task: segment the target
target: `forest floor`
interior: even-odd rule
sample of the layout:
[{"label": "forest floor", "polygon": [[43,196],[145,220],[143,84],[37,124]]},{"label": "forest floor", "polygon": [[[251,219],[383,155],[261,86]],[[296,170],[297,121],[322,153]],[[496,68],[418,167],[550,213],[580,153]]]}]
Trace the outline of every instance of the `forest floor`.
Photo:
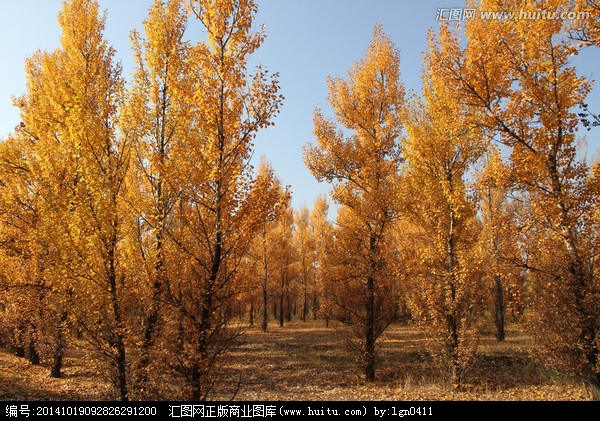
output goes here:
[{"label": "forest floor", "polygon": [[[211,400],[268,401],[381,401],[385,400],[408,401],[475,400],[580,401],[589,399],[584,387],[533,362],[528,354],[529,340],[519,329],[509,329],[505,341],[497,342],[491,334],[482,339],[473,369],[469,373],[464,390],[455,392],[444,385],[438,372],[423,354],[425,337],[414,327],[397,325],[388,329],[379,349],[379,362],[374,383],[365,382],[360,369],[349,359],[335,338],[335,329],[318,322],[295,322],[282,327],[271,325],[266,335],[256,328],[250,328],[232,347],[222,374],[225,380]],[[110,386],[95,371],[87,359],[76,353],[66,358],[62,379],[49,378],[49,369],[43,365],[34,365],[5,351],[0,351],[0,401],[21,400],[71,401],[112,400]]]}]

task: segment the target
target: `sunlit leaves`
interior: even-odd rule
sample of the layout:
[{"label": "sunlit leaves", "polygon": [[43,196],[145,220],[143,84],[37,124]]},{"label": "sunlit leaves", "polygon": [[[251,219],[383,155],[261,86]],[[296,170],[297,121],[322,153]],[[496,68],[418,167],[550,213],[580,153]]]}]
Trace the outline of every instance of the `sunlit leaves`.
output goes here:
[{"label": "sunlit leaves", "polygon": [[[398,200],[404,205],[404,212],[410,225],[402,225],[399,234],[401,246],[414,251],[408,253],[403,287],[407,294],[407,299],[415,318],[429,330],[437,347],[434,351],[444,368],[443,372],[453,386],[460,387],[470,357],[474,351],[469,341],[473,331],[474,318],[482,304],[480,273],[482,253],[480,248],[476,215],[476,200],[470,188],[467,177],[488,148],[480,130],[469,126],[469,112],[452,100],[445,82],[431,66],[431,62],[438,58],[432,55],[425,55],[423,99],[415,99],[407,106],[405,122],[407,134],[405,145],[406,162]],[[412,238],[412,242],[404,238]]]},{"label": "sunlit leaves", "polygon": [[[328,78],[330,115],[318,108],[314,112],[314,142],[305,146],[304,161],[317,180],[332,183],[337,215],[334,225],[327,220],[328,202],[318,197],[313,210],[290,208],[290,192],[265,160],[256,170],[250,165],[258,132],[273,124],[283,103],[277,74],[258,66],[250,70],[251,58],[265,40],[265,32],[256,30],[257,3],[249,0],[155,0],[141,31],[131,33],[135,70],[127,87],[112,49],[103,37],[105,19],[94,0],[65,1],[58,20],[62,31],[60,48],[36,53],[26,60],[27,92],[14,100],[24,121],[1,146],[0,179],[0,278],[4,335],[21,347],[37,338],[62,356],[64,326],[74,325],[98,354],[97,360],[115,384],[122,399],[158,397],[162,379],[173,380],[169,397],[204,399],[211,393],[218,363],[229,341],[237,335],[232,316],[254,306],[257,292],[263,292],[263,314],[278,310],[281,323],[299,302],[305,319],[310,306],[325,319],[338,318],[353,333],[344,337],[370,381],[374,379],[377,340],[397,315],[399,304],[409,303],[412,318],[433,332],[435,352],[454,385],[458,387],[474,348],[470,344],[489,279],[502,279],[515,307],[525,308],[540,355],[555,367],[570,369],[592,385],[598,385],[598,283],[596,270],[598,170],[579,160],[579,123],[590,129],[585,101],[593,84],[578,74],[570,59],[585,45],[597,45],[597,5],[587,0],[569,2],[490,0],[467,4],[477,10],[515,10],[527,14],[540,10],[590,9],[592,19],[568,23],[560,19],[465,20],[464,30],[445,23],[429,34],[421,96],[406,99],[399,72],[399,53],[381,26],[376,26],[367,52],[344,77]],[[206,36],[200,40],[188,40],[192,24]]]},{"label": "sunlit leaves", "polygon": [[47,223],[52,224],[54,232],[45,232],[45,243],[53,245],[56,255],[54,261],[62,276],[55,280],[56,289],[68,295],[70,319],[86,332],[91,343],[104,353],[104,358],[114,372],[120,399],[127,399],[128,393],[125,375],[125,354],[122,287],[125,283],[125,276],[120,267],[121,253],[119,242],[122,237],[123,208],[122,197],[129,156],[129,145],[117,132],[118,113],[122,98],[123,82],[119,66],[113,62],[114,51],[103,38],[105,19],[98,14],[98,3],[85,0],[74,0],[64,3],[58,19],[62,32],[60,47],[51,52],[38,52],[26,61],[27,93],[14,101],[20,109],[23,122],[18,135],[30,141],[27,154],[29,169],[44,205],[40,211]]},{"label": "sunlit leaves", "polygon": [[317,179],[333,183],[332,198],[340,207],[335,231],[329,243],[324,267],[328,316],[344,320],[356,328],[347,338],[347,343],[364,369],[367,380],[372,381],[375,375],[375,343],[392,319],[394,301],[394,278],[391,272],[391,230],[398,213],[398,205],[394,196],[401,159],[400,133],[401,129],[401,109],[404,99],[404,89],[399,77],[399,53],[380,26],[376,26],[371,43],[364,58],[356,63],[345,78],[328,78],[329,102],[335,114],[332,119],[326,118],[318,108],[314,115],[314,133],[316,144],[307,144],[304,153],[305,164]]},{"label": "sunlit leaves", "polygon": [[[226,344],[236,333],[228,323],[230,313],[224,309],[233,304],[246,281],[238,278],[238,272],[253,238],[258,234],[263,223],[283,211],[281,203],[290,195],[276,183],[272,173],[261,167],[256,175],[250,164],[257,132],[271,124],[282,103],[277,76],[259,67],[252,73],[247,70],[250,57],[261,45],[265,35],[252,30],[256,3],[249,1],[174,1],[156,2],[145,25],[145,39],[134,33],[133,38],[138,63],[135,88],[131,92],[131,102],[128,109],[133,124],[123,125],[136,138],[138,173],[144,180],[137,202],[140,216],[145,219],[145,228],[153,233],[156,265],[150,279],[156,279],[155,293],[168,307],[166,325],[162,340],[171,356],[182,361],[172,366],[175,373],[187,382],[189,393],[186,398],[205,399],[212,388],[214,370]],[[207,39],[196,43],[184,41],[187,25],[198,25],[205,31]]]},{"label": "sunlit leaves", "polygon": [[[514,220],[516,237],[520,251],[512,261],[528,271],[534,299],[531,317],[533,331],[539,333],[538,343],[543,344],[548,361],[579,374],[598,388],[598,349],[592,338],[596,336],[598,307],[588,304],[597,301],[596,275],[592,269],[596,253],[595,186],[590,177],[588,166],[579,160],[577,140],[578,117],[577,110],[590,91],[591,83],[577,74],[571,58],[578,50],[566,33],[569,23],[562,19],[514,19],[499,21],[476,19],[465,25],[466,48],[459,43],[459,31],[444,25],[430,45],[432,69],[446,81],[452,98],[466,107],[473,116],[469,126],[481,128],[491,138],[503,145],[508,153],[507,174],[496,174],[498,184],[510,187],[519,192],[515,196],[521,204]],[[559,11],[558,15],[573,4],[555,1],[545,2],[532,1],[522,2],[489,0],[472,6],[479,10]]]},{"label": "sunlit leaves", "polygon": [[[404,89],[399,78],[399,54],[386,34],[378,26],[374,28],[373,40],[364,58],[349,71],[347,79],[337,78],[329,78],[329,101],[334,111],[335,119],[326,119],[319,109],[315,110],[314,119],[316,145],[308,144],[305,148],[305,163],[317,179],[335,183],[334,197],[337,202],[353,206],[353,194],[345,189],[350,188],[362,196],[377,191],[381,200],[390,194],[383,191],[391,184],[401,162],[399,139],[401,127],[400,109],[404,99]],[[371,197],[366,200],[377,202],[379,198]],[[345,131],[351,131],[353,136],[345,136]],[[389,207],[389,203],[381,203],[380,206]]]}]

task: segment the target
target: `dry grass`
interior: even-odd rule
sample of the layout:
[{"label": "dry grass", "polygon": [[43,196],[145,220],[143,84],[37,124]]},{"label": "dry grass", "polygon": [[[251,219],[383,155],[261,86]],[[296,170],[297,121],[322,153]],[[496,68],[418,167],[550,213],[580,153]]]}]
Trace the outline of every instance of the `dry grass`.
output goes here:
[{"label": "dry grass", "polygon": [[[227,363],[223,368],[223,381],[213,398],[217,400],[282,401],[406,400],[588,400],[586,393],[582,386],[541,367],[530,360],[527,350],[530,345],[527,336],[518,330],[509,330],[506,341],[498,343],[490,336],[483,339],[474,369],[470,373],[464,391],[452,391],[441,382],[439,374],[423,354],[424,338],[416,328],[405,326],[394,326],[389,329],[379,351],[380,360],[376,381],[370,384],[365,382],[361,373],[334,340],[333,328],[326,328],[322,322],[306,323],[296,322],[282,328],[270,326],[266,335],[253,327],[232,347]],[[30,365],[24,360],[3,352],[0,355],[0,400],[109,400],[113,398],[109,388],[103,380],[98,378],[88,360],[74,353],[66,360],[63,379],[49,379],[47,367]]]}]

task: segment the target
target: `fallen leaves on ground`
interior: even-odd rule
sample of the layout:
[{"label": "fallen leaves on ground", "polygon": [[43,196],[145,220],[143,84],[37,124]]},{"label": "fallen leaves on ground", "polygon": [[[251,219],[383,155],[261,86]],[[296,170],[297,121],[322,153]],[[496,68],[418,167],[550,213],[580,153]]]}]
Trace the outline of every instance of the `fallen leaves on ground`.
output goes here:
[{"label": "fallen leaves on ground", "polygon": [[[533,363],[524,351],[528,345],[518,331],[498,345],[491,339],[481,347],[480,354],[464,390],[456,391],[444,386],[434,368],[421,353],[423,337],[412,327],[395,326],[388,331],[380,349],[381,358],[376,381],[370,384],[365,382],[359,369],[347,357],[334,338],[333,329],[316,322],[306,324],[298,323],[281,328],[272,326],[266,334],[252,327],[231,350],[227,364],[223,367],[223,381],[212,400],[271,401],[386,401],[500,400],[513,401],[525,400],[564,401],[589,400],[585,390],[581,385],[559,377],[550,375],[548,371]],[[48,366],[32,364],[3,350],[0,354],[0,400],[43,400],[58,401],[109,400],[113,398],[108,384],[99,376],[78,351],[65,360],[64,377],[59,379],[50,378]]]}]

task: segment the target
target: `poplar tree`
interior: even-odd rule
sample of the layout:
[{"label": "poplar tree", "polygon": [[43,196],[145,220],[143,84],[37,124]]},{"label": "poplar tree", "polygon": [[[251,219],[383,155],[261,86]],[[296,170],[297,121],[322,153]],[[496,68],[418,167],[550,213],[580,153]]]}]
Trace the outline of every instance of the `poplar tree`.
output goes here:
[{"label": "poplar tree", "polygon": [[488,146],[479,129],[465,124],[470,115],[447,94],[445,82],[428,64],[434,58],[426,54],[425,61],[423,99],[416,99],[408,106],[405,121],[407,132],[405,153],[406,161],[399,198],[408,221],[420,232],[415,243],[416,260],[406,276],[406,282],[410,284],[408,301],[414,317],[426,327],[435,343],[434,354],[438,359],[448,380],[453,387],[458,388],[462,385],[465,371],[475,351],[477,318],[481,313],[483,300],[481,279],[482,251],[480,240],[480,231],[476,217],[478,200],[474,190],[469,185],[467,175],[481,159]]},{"label": "poplar tree", "polygon": [[[401,161],[401,150],[399,138],[401,128],[400,109],[403,105],[404,89],[400,81],[398,52],[380,26],[376,26],[365,58],[354,65],[347,78],[329,78],[329,102],[334,112],[334,119],[327,119],[318,108],[314,116],[314,133],[316,144],[307,144],[304,155],[305,163],[317,180],[333,183],[332,200],[340,205],[341,219],[338,219],[337,237],[344,238],[351,243],[337,245],[330,251],[341,254],[334,258],[337,274],[331,278],[337,280],[336,304],[346,308],[344,313],[354,315],[348,320],[360,327],[360,358],[367,381],[374,381],[376,356],[375,345],[388,321],[388,311],[378,305],[378,297],[390,287],[391,278],[387,258],[388,237],[398,213],[394,190],[398,181],[398,171]],[[344,287],[349,300],[346,304],[341,298]]]},{"label": "poplar tree", "polygon": [[120,125],[121,129],[129,137],[132,147],[132,170],[129,175],[128,202],[131,206],[135,222],[130,229],[130,260],[133,266],[132,271],[139,280],[139,297],[137,310],[142,316],[140,355],[136,365],[136,389],[143,395],[150,394],[149,377],[165,369],[157,366],[161,342],[168,339],[158,337],[158,332],[163,329],[170,312],[164,308],[165,296],[171,288],[171,279],[177,277],[179,261],[177,247],[169,236],[177,230],[178,221],[174,217],[174,209],[177,205],[179,188],[176,175],[179,170],[178,164],[186,155],[186,142],[191,136],[194,117],[186,96],[196,83],[189,58],[192,44],[184,39],[188,22],[188,11],[183,0],[156,0],[149,11],[143,34],[133,31],[131,37],[136,64],[132,87],[128,93]]},{"label": "poplar tree", "polygon": [[67,288],[71,292],[70,317],[85,332],[85,337],[98,353],[100,361],[108,363],[109,376],[113,381],[120,399],[129,399],[126,344],[127,328],[124,314],[128,283],[122,262],[120,243],[123,233],[124,214],[122,197],[125,177],[129,160],[129,145],[120,135],[117,128],[119,103],[122,99],[123,82],[120,66],[114,62],[114,51],[103,37],[105,18],[98,13],[98,3],[88,0],[71,0],[64,3],[57,18],[62,31],[59,48],[51,52],[39,52],[27,60],[27,93],[16,100],[23,122],[21,130],[29,138],[33,154],[32,170],[40,184],[56,230]]},{"label": "poplar tree", "polygon": [[[596,215],[597,177],[593,177],[588,166],[578,156],[577,133],[579,122],[577,107],[584,102],[591,89],[591,82],[578,75],[570,59],[579,52],[566,33],[567,22],[561,19],[515,19],[503,21],[470,20],[465,27],[466,48],[462,46],[457,32],[445,26],[441,28],[433,54],[433,69],[445,79],[455,101],[469,107],[473,115],[472,125],[476,125],[508,150],[508,174],[497,174],[498,178],[510,180],[512,189],[517,190],[527,205],[520,210],[517,241],[521,249],[520,258],[512,262],[527,270],[532,292],[532,303],[528,325],[537,345],[537,356],[555,368],[572,373],[591,387],[596,398],[600,389],[600,370],[598,276],[595,263],[597,227]],[[521,10],[526,13],[544,9],[560,15],[571,5],[556,1],[534,2],[485,1],[473,6],[476,10]]]},{"label": "poplar tree", "polygon": [[274,209],[279,199],[279,193],[268,179],[256,177],[250,164],[257,132],[271,125],[284,99],[279,94],[278,74],[271,74],[259,65],[253,74],[248,69],[251,57],[263,42],[265,35],[252,29],[257,9],[256,2],[246,0],[202,0],[188,2],[187,6],[191,15],[190,24],[194,22],[202,28],[208,38],[191,46],[188,58],[195,83],[181,92],[194,117],[189,129],[192,133],[185,141],[184,150],[174,164],[177,169],[173,181],[177,186],[178,200],[174,216],[178,221],[178,228],[169,233],[180,254],[182,272],[177,284],[173,285],[166,299],[175,312],[180,341],[173,341],[173,355],[178,356],[180,369],[189,387],[187,398],[194,400],[205,399],[212,388],[221,357],[234,333],[228,324],[230,313],[227,308],[240,290],[236,280],[237,269],[262,223]]}]

